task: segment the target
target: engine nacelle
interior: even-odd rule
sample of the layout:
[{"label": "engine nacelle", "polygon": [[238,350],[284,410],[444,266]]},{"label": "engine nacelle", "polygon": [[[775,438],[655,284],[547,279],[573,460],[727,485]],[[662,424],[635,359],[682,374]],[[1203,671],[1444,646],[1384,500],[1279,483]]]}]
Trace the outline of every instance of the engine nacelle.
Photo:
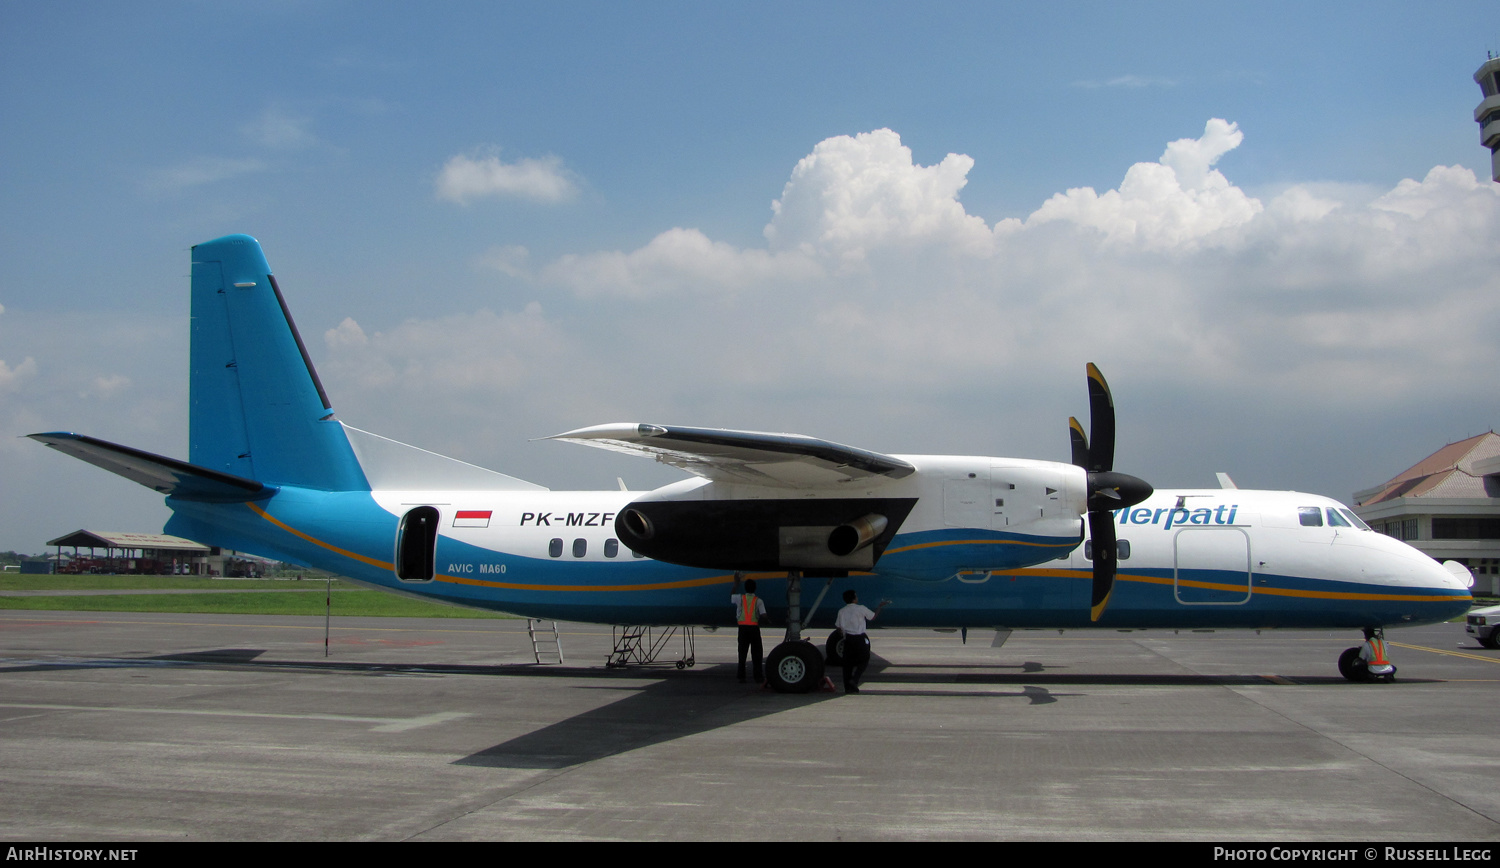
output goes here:
[{"label": "engine nacelle", "polygon": [[614,523],[617,536],[631,550],[654,559],[694,567],[729,570],[763,570],[842,571],[871,569],[917,502],[917,498],[816,498],[808,499],[742,499],[674,501],[636,501],[621,510]]}]

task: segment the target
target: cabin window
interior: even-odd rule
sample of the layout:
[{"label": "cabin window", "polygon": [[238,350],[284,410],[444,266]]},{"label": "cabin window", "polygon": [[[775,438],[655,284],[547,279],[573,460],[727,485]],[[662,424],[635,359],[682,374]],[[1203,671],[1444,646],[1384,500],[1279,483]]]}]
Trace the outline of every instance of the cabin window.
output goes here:
[{"label": "cabin window", "polygon": [[604,556],[607,558],[617,558],[619,547],[619,543],[617,539],[611,538],[605,541],[604,546]]},{"label": "cabin window", "polygon": [[1322,510],[1317,507],[1303,507],[1299,509],[1299,521],[1302,526],[1311,527],[1323,527]]},{"label": "cabin window", "polygon": [[572,548],[572,556],[576,558],[584,558],[587,552],[587,541],[581,537],[573,541]]},{"label": "cabin window", "polygon": [[430,506],[420,506],[408,511],[400,521],[396,541],[396,572],[399,579],[404,581],[421,582],[433,580],[435,572],[435,555],[440,517],[438,510]]},{"label": "cabin window", "polygon": [[554,558],[561,557],[563,551],[564,541],[560,538],[552,538],[549,543],[549,556]]},{"label": "cabin window", "polygon": [[1336,510],[1332,508],[1327,508],[1327,515],[1329,526],[1340,527],[1351,527],[1350,523]]},{"label": "cabin window", "polygon": [[632,550],[632,555],[634,558],[643,559],[647,556],[639,552]]}]

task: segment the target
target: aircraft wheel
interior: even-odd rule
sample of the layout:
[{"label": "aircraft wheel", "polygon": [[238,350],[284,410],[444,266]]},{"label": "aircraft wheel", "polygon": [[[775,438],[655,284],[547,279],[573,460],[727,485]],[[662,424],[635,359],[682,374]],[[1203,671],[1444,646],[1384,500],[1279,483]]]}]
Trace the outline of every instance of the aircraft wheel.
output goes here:
[{"label": "aircraft wheel", "polygon": [[766,660],[767,681],[775,691],[783,693],[805,693],[814,689],[822,683],[825,669],[823,657],[811,643],[804,641],[782,642],[773,648]]},{"label": "aircraft wheel", "polygon": [[844,646],[844,633],[840,630],[835,630],[828,638],[825,645],[825,660],[828,667],[841,666]]},{"label": "aircraft wheel", "polygon": [[1338,668],[1341,675],[1349,681],[1354,682],[1363,682],[1368,679],[1363,667],[1358,665],[1360,651],[1360,647],[1351,647],[1342,652],[1338,659]]}]

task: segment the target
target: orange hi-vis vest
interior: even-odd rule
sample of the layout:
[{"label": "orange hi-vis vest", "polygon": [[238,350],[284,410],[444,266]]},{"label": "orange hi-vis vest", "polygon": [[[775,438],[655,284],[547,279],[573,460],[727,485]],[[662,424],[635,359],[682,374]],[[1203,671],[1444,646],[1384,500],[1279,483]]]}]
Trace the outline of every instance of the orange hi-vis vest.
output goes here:
[{"label": "orange hi-vis vest", "polygon": [[1384,641],[1379,639],[1371,639],[1366,643],[1371,647],[1372,658],[1369,662],[1370,666],[1381,665],[1389,665],[1389,661],[1386,657]]},{"label": "orange hi-vis vest", "polygon": [[755,594],[745,593],[741,597],[739,617],[738,624],[744,626],[753,626],[758,624],[757,613],[757,598]]}]

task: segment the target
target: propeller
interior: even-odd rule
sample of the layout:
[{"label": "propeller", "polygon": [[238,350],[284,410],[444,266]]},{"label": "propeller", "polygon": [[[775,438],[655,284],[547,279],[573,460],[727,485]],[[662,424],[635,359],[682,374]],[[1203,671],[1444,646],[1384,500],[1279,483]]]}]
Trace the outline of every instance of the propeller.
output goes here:
[{"label": "propeller", "polygon": [[1107,383],[1097,367],[1091,362],[1087,366],[1090,409],[1090,432],[1086,435],[1076,417],[1069,420],[1073,464],[1087,472],[1087,515],[1093,551],[1093,580],[1091,598],[1091,621],[1098,621],[1108,605],[1116,573],[1117,543],[1113,511],[1133,506],[1149,497],[1154,488],[1140,478],[1113,471],[1115,439],[1115,416],[1113,400]]}]

